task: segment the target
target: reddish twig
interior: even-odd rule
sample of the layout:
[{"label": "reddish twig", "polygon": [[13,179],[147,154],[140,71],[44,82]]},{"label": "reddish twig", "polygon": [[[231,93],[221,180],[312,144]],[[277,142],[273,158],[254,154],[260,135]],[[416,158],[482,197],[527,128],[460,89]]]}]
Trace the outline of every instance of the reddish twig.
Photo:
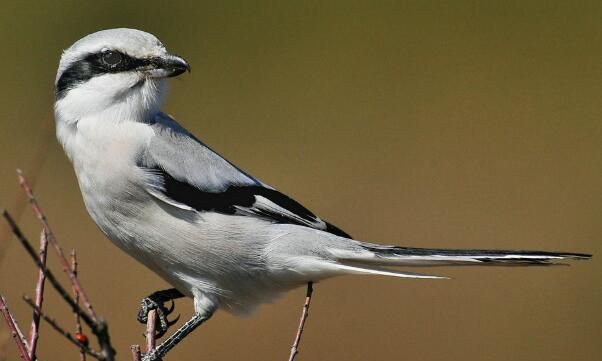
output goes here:
[{"label": "reddish twig", "polygon": [[8,308],[6,301],[2,295],[0,295],[0,310],[10,330],[21,355],[21,358],[26,361],[31,361],[27,344],[20,329],[15,320],[12,314]]},{"label": "reddish twig", "polygon": [[140,346],[138,345],[132,345],[131,347],[132,357],[132,361],[141,361],[141,353]]},{"label": "reddish twig", "polygon": [[24,235],[7,210],[3,210],[3,215],[10,227],[12,231],[41,271],[43,271],[47,279],[59,294],[69,305],[73,310],[79,314],[84,321],[89,327],[94,328],[95,326],[95,321],[85,312],[80,308],[58,281],[52,272],[46,268],[46,266],[41,263],[36,252],[29,241]]},{"label": "reddish twig", "polygon": [[[71,254],[71,270],[77,277],[78,273],[77,266],[78,266],[76,253],[75,249],[72,249]],[[77,335],[83,335],[81,323],[81,319],[78,313],[74,312],[75,321],[76,327],[75,327]],[[72,286],[73,296],[76,302],[79,306],[79,294],[76,288]],[[84,351],[80,349],[80,361],[86,361],[86,355]]]},{"label": "reddish twig", "polygon": [[[12,323],[16,326],[17,335],[21,341],[26,347],[28,350],[29,351],[27,340],[20,328],[13,314],[9,312],[9,315],[11,318]],[[6,300],[4,298],[4,302],[6,305],[7,306]]]},{"label": "reddish twig", "polygon": [[148,316],[146,330],[146,352],[149,353],[155,349],[156,345],[155,334],[156,330],[157,310],[151,310],[148,312]]},{"label": "reddish twig", "polygon": [[115,352],[111,344],[107,322],[101,319],[94,320],[84,311],[81,308],[58,281],[52,272],[45,267],[40,261],[35,251],[28,240],[24,235],[7,210],[3,210],[3,215],[10,227],[13,233],[23,246],[34,262],[44,273],[47,279],[63,299],[67,302],[74,312],[77,312],[83,321],[89,326],[96,337],[102,349],[101,353],[104,360],[111,361],[115,359]]},{"label": "reddish twig", "polygon": [[[34,309],[29,337],[29,355],[31,359],[36,360],[36,354],[37,342],[39,338],[39,332],[40,316],[38,312]],[[46,276],[43,270],[39,268],[38,275],[35,291],[35,303],[38,308],[42,309],[44,297],[44,289]],[[40,237],[39,262],[45,267],[46,263],[47,253],[48,238],[45,230],[42,230]]]},{"label": "reddish twig", "polygon": [[104,360],[104,357],[98,352],[89,348],[88,346],[81,343],[75,337],[65,330],[52,318],[43,313],[42,310],[37,307],[32,299],[26,296],[23,296],[24,301],[30,306],[56,331],[63,336],[69,341],[78,347],[82,351],[91,356],[99,360]]},{"label": "reddish twig", "polygon": [[[145,333],[146,341],[146,353],[149,354],[155,350],[156,346],[156,339],[155,337],[156,331],[157,311],[153,309],[148,312],[147,317],[146,329]],[[140,347],[139,345],[132,345],[132,357],[134,361],[141,361]]]},{"label": "reddish twig", "polygon": [[69,263],[66,258],[61,247],[58,243],[56,238],[50,227],[46,217],[33,194],[32,190],[27,181],[20,170],[17,170],[19,183],[25,192],[34,212],[46,231],[47,236],[57,255],[64,271],[68,276],[70,281],[80,296],[93,321],[97,321],[97,316],[87,295],[76,276],[71,270]]},{"label": "reddish twig", "polygon": [[306,299],[304,304],[303,309],[295,339],[292,346],[288,361],[293,361],[299,352],[299,347],[306,320],[307,320],[309,313],[309,309],[311,301],[313,290],[313,282],[309,282],[307,285]]}]

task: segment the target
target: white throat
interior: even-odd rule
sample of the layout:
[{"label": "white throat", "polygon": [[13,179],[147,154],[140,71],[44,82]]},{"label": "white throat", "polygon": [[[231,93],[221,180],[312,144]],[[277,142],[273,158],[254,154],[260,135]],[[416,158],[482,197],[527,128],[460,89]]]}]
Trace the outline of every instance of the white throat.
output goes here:
[{"label": "white throat", "polygon": [[157,113],[161,106],[167,90],[167,82],[163,79],[143,78],[135,74],[107,74],[93,79],[69,91],[63,98],[56,101],[55,106],[55,115],[57,120],[69,123],[77,123],[81,118],[102,116],[109,121],[143,121],[150,115]]},{"label": "white throat", "polygon": [[148,122],[159,112],[167,90],[167,82],[163,79],[142,79],[138,74],[108,74],[93,79],[71,90],[61,99],[55,101],[55,113],[57,137],[72,162],[81,149],[82,143],[75,147],[77,134],[87,128],[89,124],[95,124],[96,132],[102,132],[109,129],[116,129],[127,124],[133,125]]}]

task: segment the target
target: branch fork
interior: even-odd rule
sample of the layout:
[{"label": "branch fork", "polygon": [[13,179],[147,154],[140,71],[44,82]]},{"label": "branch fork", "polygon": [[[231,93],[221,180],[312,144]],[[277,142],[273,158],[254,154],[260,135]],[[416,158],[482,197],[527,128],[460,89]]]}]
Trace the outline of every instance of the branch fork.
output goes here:
[{"label": "branch fork", "polygon": [[[5,300],[0,293],[0,309],[10,330],[17,337],[14,337],[22,359],[26,361],[33,361],[37,360],[36,352],[39,335],[39,324],[42,319],[49,323],[52,327],[80,350],[80,360],[85,361],[86,354],[103,361],[115,361],[115,352],[111,344],[107,323],[97,316],[87,295],[77,277],[77,263],[74,252],[70,263],[66,258],[28,182],[20,170],[17,170],[19,183],[36,216],[42,225],[42,230],[40,238],[40,249],[36,251],[8,211],[4,210],[2,215],[13,233],[37,266],[38,272],[34,299],[24,296],[25,302],[34,309],[28,340],[18,326],[13,315],[8,308]],[[100,347],[100,351],[94,351],[62,328],[58,323],[43,312],[44,294],[46,279],[76,314],[76,336],[83,335],[80,321],[84,322],[96,337]],[[74,297],[70,295],[46,266],[47,252],[49,243],[58,257],[64,271],[69,279]],[[79,306],[80,298],[83,302],[85,310]]]}]

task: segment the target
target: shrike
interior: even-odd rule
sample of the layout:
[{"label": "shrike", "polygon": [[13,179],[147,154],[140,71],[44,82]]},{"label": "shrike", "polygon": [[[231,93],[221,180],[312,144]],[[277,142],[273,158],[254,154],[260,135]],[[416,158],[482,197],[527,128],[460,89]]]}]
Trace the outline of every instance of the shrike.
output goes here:
[{"label": "shrike", "polygon": [[157,353],[163,352],[209,317],[219,308],[235,314],[243,314],[293,288],[335,276],[353,274],[380,275],[411,278],[436,278],[440,277],[393,270],[391,266],[486,265],[517,265],[548,264],[564,259],[587,259],[591,255],[561,252],[428,249],[381,245],[352,239],[348,234],[319,217],[296,201],[230,163],[190,133],[170,116],[160,111],[166,92],[167,79],[191,70],[189,64],[182,58],[169,52],[155,36],[142,31],[130,29],[112,29],[97,32],[83,38],[64,51],[58,69],[55,85],[55,113],[57,137],[73,165],[87,210],[102,232],[118,246],[171,284],[174,289],[157,292],[143,300],[139,318],[143,322],[149,309],[157,308],[160,318],[159,333],[164,333],[167,326],[165,302],[185,295],[194,299],[194,316],[159,347]]}]

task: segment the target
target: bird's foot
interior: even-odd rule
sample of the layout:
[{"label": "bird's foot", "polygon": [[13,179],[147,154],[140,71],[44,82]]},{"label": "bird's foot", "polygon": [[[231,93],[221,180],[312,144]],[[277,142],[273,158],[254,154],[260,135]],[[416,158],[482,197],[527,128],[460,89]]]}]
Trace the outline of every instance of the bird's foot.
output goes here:
[{"label": "bird's foot", "polygon": [[168,316],[175,310],[175,302],[171,299],[172,303],[170,307],[166,308],[164,304],[166,300],[154,294],[142,299],[140,309],[137,315],[137,320],[141,323],[147,324],[148,318],[148,313],[152,310],[156,310],[157,315],[155,337],[158,338],[162,337],[170,327],[174,325],[179,319],[179,315],[173,320],[168,320]]}]

